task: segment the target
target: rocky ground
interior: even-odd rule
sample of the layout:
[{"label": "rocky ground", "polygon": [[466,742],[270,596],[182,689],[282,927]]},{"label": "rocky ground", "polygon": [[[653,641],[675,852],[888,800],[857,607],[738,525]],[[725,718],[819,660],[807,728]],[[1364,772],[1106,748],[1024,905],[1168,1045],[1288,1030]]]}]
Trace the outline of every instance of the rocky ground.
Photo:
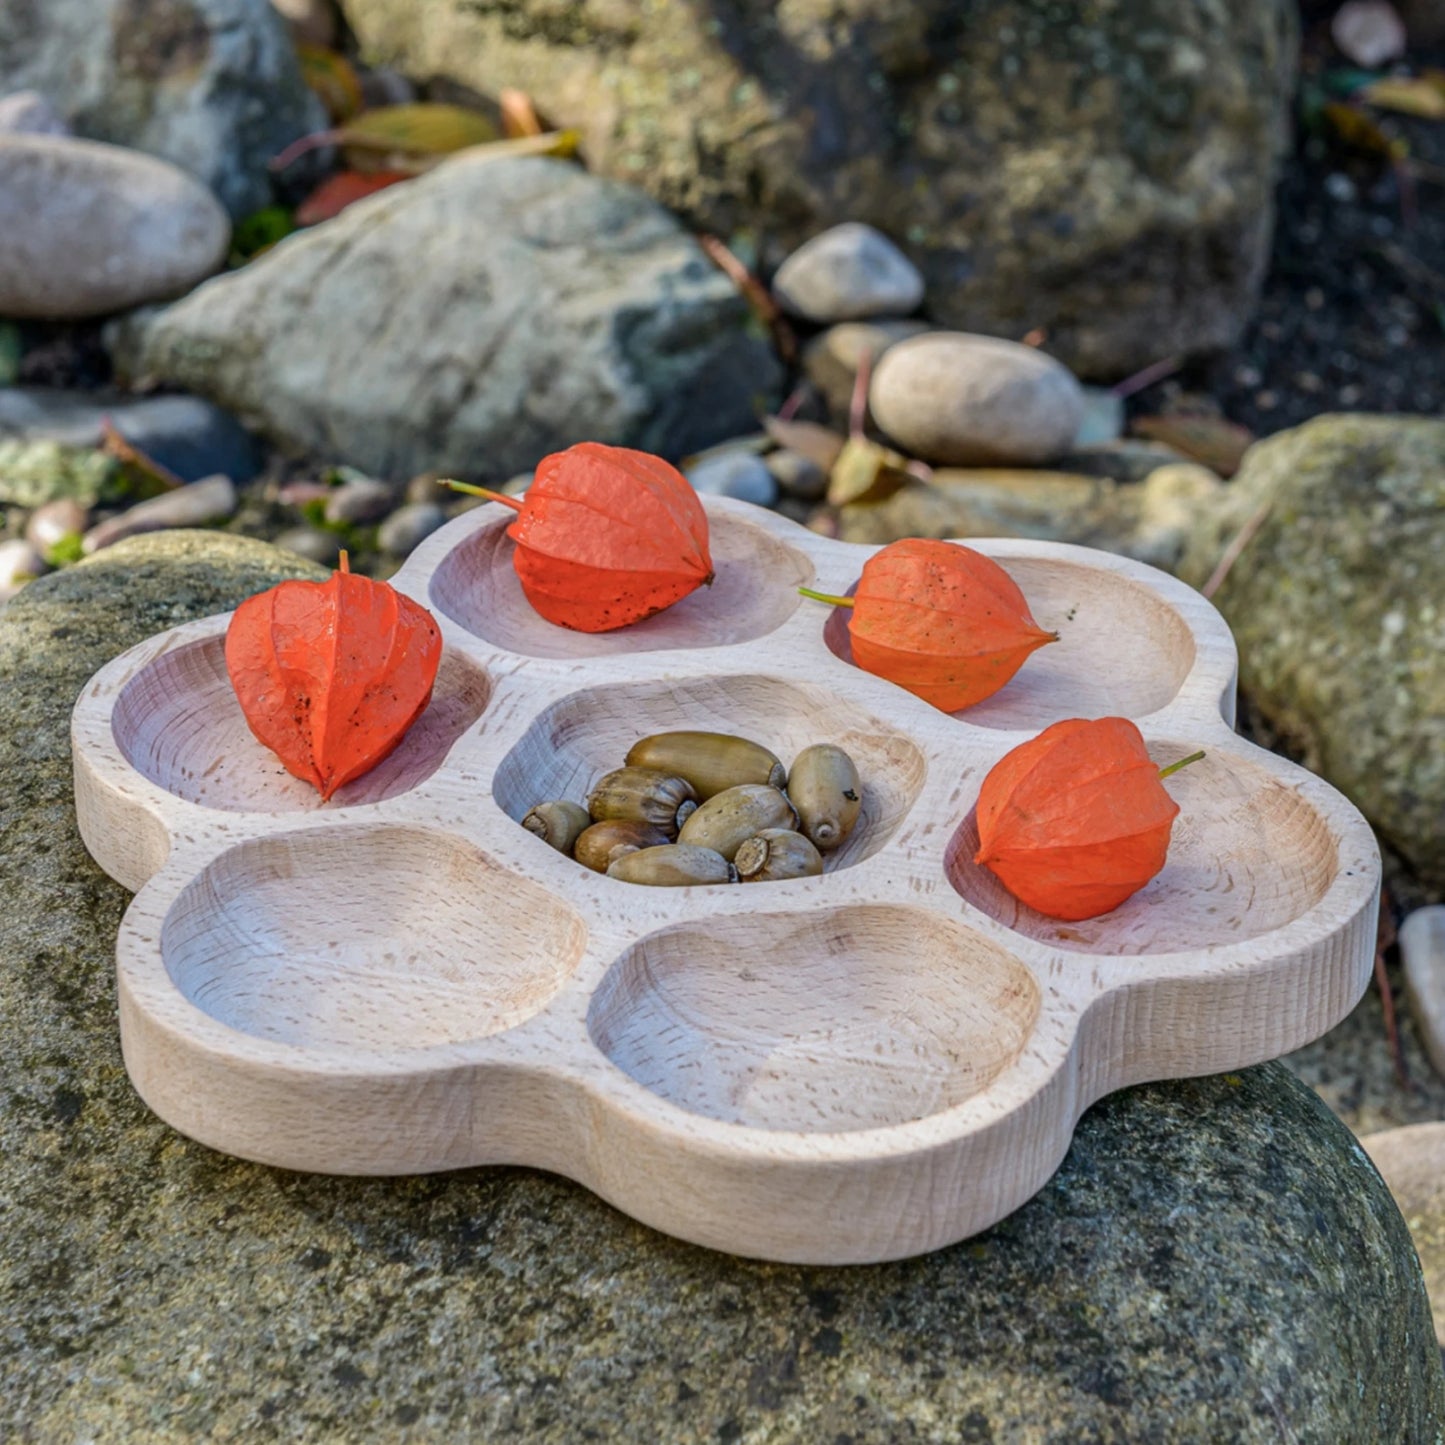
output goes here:
[{"label": "rocky ground", "polygon": [[[437,485],[448,474],[518,492],[541,456],[587,437],[654,451],[681,464],[698,490],[743,498],[847,541],[1004,534],[1079,542],[1147,560],[1209,590],[1240,640],[1243,729],[1326,776],[1366,813],[1384,846],[1389,887],[1382,934],[1389,998],[1372,991],[1341,1029],[1287,1062],[1359,1133],[1445,1118],[1445,987],[1438,935],[1417,928],[1404,958],[1388,936],[1410,913],[1445,899],[1445,574],[1445,204],[1445,34],[1427,4],[1400,5],[1407,27],[1392,44],[1391,6],[1365,0],[1364,37],[1341,42],[1339,0],[1231,0],[1227,5],[1140,3],[1123,18],[1061,22],[1049,0],[986,0],[966,35],[947,3],[901,7],[884,22],[823,24],[748,0],[718,0],[701,28],[662,7],[643,25],[623,6],[479,6],[285,0],[199,0],[187,27],[159,4],[147,25],[121,25],[123,0],[64,0],[0,17],[0,234],[21,238],[0,253],[0,605],[34,579],[145,531],[207,526],[383,576],[471,499]],[[1401,1014],[1403,1083],[1392,1057],[1386,1003]],[[353,129],[323,145],[305,140],[329,124]],[[377,193],[343,208],[337,186]]]}]

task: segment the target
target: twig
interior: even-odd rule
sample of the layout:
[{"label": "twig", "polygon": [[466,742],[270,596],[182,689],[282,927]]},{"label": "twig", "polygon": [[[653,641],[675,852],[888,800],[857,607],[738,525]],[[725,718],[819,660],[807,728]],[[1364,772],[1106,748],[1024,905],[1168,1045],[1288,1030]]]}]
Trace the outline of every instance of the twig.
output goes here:
[{"label": "twig", "polygon": [[860,356],[850,399],[849,414],[849,436],[856,439],[864,437],[868,403],[868,394],[874,360],[873,350],[869,348],[864,350]]},{"label": "twig", "polygon": [[1111,388],[1111,393],[1117,398],[1126,399],[1164,379],[1177,372],[1184,365],[1184,357],[1174,356],[1155,362],[1123,380]]},{"label": "twig", "polygon": [[770,291],[727,246],[719,237],[700,232],[696,238],[700,246],[717,267],[729,277],[759,317],[771,330],[775,346],[784,362],[790,365],[797,357],[797,343],[791,327],[783,316]]},{"label": "twig", "polygon": [[779,408],[775,415],[778,420],[789,421],[793,419],[801,408],[807,397],[807,387],[801,384],[792,391]]},{"label": "twig", "polygon": [[1227,577],[1238,559],[1265,521],[1272,506],[1272,497],[1260,505],[1241,527],[1226,548],[1213,572],[1200,589],[1201,595],[1207,599],[1212,598]]},{"label": "twig", "polygon": [[184,480],[127,441],[115,427],[107,415],[102,418],[100,425],[102,437],[101,451],[124,465],[132,466],[153,478],[168,490],[174,490],[185,486]]}]

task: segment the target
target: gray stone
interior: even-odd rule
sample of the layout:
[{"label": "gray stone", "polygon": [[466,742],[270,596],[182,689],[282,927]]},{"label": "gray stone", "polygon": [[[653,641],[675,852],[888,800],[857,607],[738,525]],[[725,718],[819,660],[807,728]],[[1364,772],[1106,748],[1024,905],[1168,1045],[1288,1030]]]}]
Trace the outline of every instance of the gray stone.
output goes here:
[{"label": "gray stone", "polygon": [[49,570],[44,558],[27,540],[13,539],[0,542],[0,604],[16,594],[22,587]]},{"label": "gray stone", "polygon": [[268,161],[293,140],[326,124],[323,108],[302,81],[287,25],[265,0],[8,0],[0,9],[0,89],[34,88],[47,96],[80,136],[134,148],[170,161],[204,182],[236,219],[271,203]]},{"label": "gray stone", "polygon": [[1080,426],[1071,443],[1072,448],[1084,448],[1112,442],[1121,436],[1125,423],[1125,401],[1111,390],[1086,386],[1082,390],[1083,414]]},{"label": "gray stone", "polygon": [[934,332],[898,342],[886,352],[874,371],[868,399],[874,419],[904,451],[930,463],[959,466],[1046,463],[1064,452],[1074,441],[1084,417],[1083,389],[1064,366],[1033,348],[995,338],[952,332]]},{"label": "gray stone", "polygon": [[7,241],[0,253],[0,316],[73,319],[99,316],[182,293],[219,268],[226,257],[230,228],[225,212],[205,188],[176,166],[120,147],[62,137],[0,134],[0,233]]},{"label": "gray stone", "polygon": [[846,322],[833,326],[810,341],[804,348],[802,362],[804,373],[822,394],[834,419],[842,424],[848,418],[857,372],[866,354],[875,363],[892,344],[931,329],[926,322],[904,319]]},{"label": "gray stone", "polygon": [[1282,1419],[1298,1441],[1431,1441],[1445,1423],[1445,1391],[1417,1261],[1395,1204],[1345,1130],[1278,1066],[1122,1092],[1090,1110],[1060,1171],[1035,1199],[985,1235],[918,1260],[875,1268],[799,1269],[739,1261],[662,1238],[557,1177],[512,1168],[402,1179],[335,1179],[273,1170],[216,1154],[168,1130],[141,1105],[125,1074],[116,1032],[113,949],[128,895],[92,865],[75,833],[68,717],[82,685],[108,657],[165,627],[220,611],[285,578],[326,575],[249,539],[181,532],[133,540],[29,588],[0,615],[0,866],[8,890],[0,924],[0,1190],[6,1206],[0,1284],[7,1349],[0,1353],[0,1436],[21,1440],[190,1439],[313,1442],[367,1439],[580,1441],[922,1439],[1072,1442],[1088,1440],[1279,1441]]},{"label": "gray stone", "polygon": [[775,273],[772,285],[774,297],[791,313],[819,324],[904,315],[916,309],[924,298],[924,281],[917,269],[889,238],[871,226],[853,221],[832,227],[806,242],[789,256]]},{"label": "gray stone", "polygon": [[867,1445],[903,1439],[1278,1441],[1283,1419],[1297,1440],[1432,1440],[1445,1421],[1445,1394],[1418,1265],[1400,1217],[1373,1169],[1316,1098],[1276,1068],[1123,1092],[1090,1111],[1060,1172],[1027,1206],[981,1237],[911,1263],[844,1270],[783,1268],[730,1259],[658,1237],[563,1180],[521,1169],[488,1169],[401,1180],[323,1178],[276,1171],[218,1155],[175,1135],[144,1109],[126,1079],[116,1037],[112,948],[128,896],[90,863],[73,831],[69,709],[91,671],[115,651],[187,618],[224,610],[283,577],[323,575],[247,540],[181,533],[133,541],[25,592],[0,619],[0,767],[6,779],[0,861],[12,904],[0,913],[0,1190],[7,1203],[0,1280],[9,1309],[0,1373],[0,1431],[20,1439],[197,1438],[325,1442],[348,1439],[852,1440]]},{"label": "gray stone", "polygon": [[1425,1282],[1432,1305],[1437,1340],[1445,1348],[1445,1122],[1429,1122],[1366,1135],[1360,1141],[1389,1188],[1406,1221],[1422,1265]]},{"label": "gray stone", "polygon": [[276,537],[275,544],[278,548],[323,566],[334,567],[339,559],[340,539],[337,534],[325,532],[312,527],[297,527],[285,531]]},{"label": "gray stone", "polygon": [[815,460],[790,450],[782,449],[770,453],[763,458],[764,463],[784,493],[791,497],[807,501],[816,501],[822,498],[828,487],[828,474]]},{"label": "gray stone", "polygon": [[777,500],[778,483],[760,458],[749,451],[733,451],[715,454],[695,464],[686,473],[688,480],[699,493],[724,496],[769,507]]},{"label": "gray stone", "polygon": [[738,0],[642,5],[616,0],[424,0],[347,0],[346,12],[367,53],[418,75],[443,70],[489,94],[517,85],[558,124],[581,128],[590,166],[644,186],[698,227],[724,236],[748,230],[768,253],[781,255],[835,222],[864,221],[896,236],[925,274],[933,317],[948,327],[1016,337],[1043,326],[1052,349],[1080,375],[1116,380],[1166,356],[1229,346],[1247,322],[1267,260],[1277,159],[1288,142],[1299,24],[1296,0],[1150,0],[1082,5],[1050,0],[850,0],[850,4]]},{"label": "gray stone", "polygon": [[447,521],[447,514],[439,504],[429,502],[407,504],[397,510],[381,524],[377,535],[378,546],[385,552],[396,557],[404,557]]},{"label": "gray stone", "polygon": [[1413,911],[1399,926],[1398,939],[1407,997],[1426,1052],[1438,1073],[1445,1076],[1445,906],[1435,905]]},{"label": "gray stone", "polygon": [[290,238],[240,271],[216,280],[177,304],[116,329],[122,363],[209,396],[284,444],[342,458],[377,477],[406,477],[426,470],[501,479],[578,440],[594,439],[676,457],[743,428],[781,379],[770,349],[746,331],[747,305],[679,224],[640,192],[596,178],[561,160],[463,157],[415,181],[359,203],[331,222]]},{"label": "gray stone", "polygon": [[263,463],[261,448],[235,419],[201,398],[179,395],[135,397],[114,391],[79,392],[37,387],[0,389],[0,436],[23,440],[50,440],[78,447],[98,448],[103,439],[102,423],[108,421],[125,440],[184,481],[193,481],[220,472],[241,483],[251,479]]},{"label": "gray stone", "polygon": [[6,95],[0,102],[0,133],[16,133],[61,136],[71,134],[68,125],[43,95],[33,89]]},{"label": "gray stone", "polygon": [[373,523],[387,516],[396,505],[396,496],[390,485],[368,478],[351,480],[330,491],[325,504],[325,519],[330,525],[339,526]]},{"label": "gray stone", "polygon": [[238,497],[234,484],[226,476],[213,476],[175,489],[139,503],[117,516],[97,524],[86,533],[83,540],[83,551],[88,554],[108,548],[126,538],[148,532],[195,527],[228,519],[237,509]]},{"label": "gray stone", "polygon": [[1186,553],[1182,575],[1199,585],[1213,570],[1233,538],[1255,516],[1264,518],[1213,599],[1229,622],[1239,645],[1241,686],[1264,717],[1307,764],[1350,798],[1429,889],[1445,887],[1445,563],[1445,422],[1420,417],[1326,416],[1257,444]]},{"label": "gray stone", "polygon": [[47,550],[66,538],[82,534],[87,528],[89,516],[88,510],[72,498],[60,498],[42,505],[32,512],[26,523],[24,538],[38,552],[44,555]]},{"label": "gray stone", "polygon": [[70,497],[89,507],[104,499],[113,499],[117,465],[110,457],[88,448],[69,446],[53,440],[24,441],[0,439],[0,502],[33,509],[53,500]]},{"label": "gray stone", "polygon": [[1190,458],[1163,443],[1135,438],[1122,438],[1115,441],[1073,447],[1055,460],[1054,465],[1060,470],[1086,475],[1111,478],[1117,482],[1141,482],[1160,467],[1186,462]]}]

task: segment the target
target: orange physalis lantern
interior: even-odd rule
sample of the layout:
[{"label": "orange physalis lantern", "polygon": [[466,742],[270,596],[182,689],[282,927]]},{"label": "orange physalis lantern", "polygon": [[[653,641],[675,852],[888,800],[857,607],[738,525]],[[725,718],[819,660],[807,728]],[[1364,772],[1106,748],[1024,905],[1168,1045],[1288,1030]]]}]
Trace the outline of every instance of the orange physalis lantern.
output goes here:
[{"label": "orange physalis lantern", "polygon": [[682,474],[662,459],[648,453],[586,441],[542,459],[522,500],[453,481],[445,485],[504,504],[520,513],[507,532],[517,545],[512,562],[528,602],[546,621],[583,632],[606,632],[646,619],[714,580],[707,518],[697,494]]},{"label": "orange physalis lantern", "polygon": [[251,731],[293,775],[314,785],[326,800],[345,784],[368,771],[390,754],[429,702],[441,655],[440,630],[428,610],[387,584],[349,573],[344,552],[340,569],[326,582],[285,581],[243,602],[232,617],[226,634],[225,655],[229,676]]},{"label": "orange physalis lantern", "polygon": [[944,541],[907,538],[884,547],[865,564],[852,599],[800,589],[806,596],[854,609],[848,626],[854,660],[863,670],[888,679],[944,711],[954,712],[974,705],[1001,689],[1037,648],[1058,640],[1058,634],[1039,629],[1018,586],[1001,566],[965,545]]},{"label": "orange physalis lantern", "polygon": [[1138,728],[1126,718],[1060,721],[1004,756],[986,776],[976,807],[980,846],[973,861],[988,867],[1017,899],[1040,913],[1069,922],[1091,918],[1115,908],[1150,881],[1164,867],[1173,821],[1180,811],[1160,780],[1204,755],[1198,752],[1162,770],[1151,761]]}]

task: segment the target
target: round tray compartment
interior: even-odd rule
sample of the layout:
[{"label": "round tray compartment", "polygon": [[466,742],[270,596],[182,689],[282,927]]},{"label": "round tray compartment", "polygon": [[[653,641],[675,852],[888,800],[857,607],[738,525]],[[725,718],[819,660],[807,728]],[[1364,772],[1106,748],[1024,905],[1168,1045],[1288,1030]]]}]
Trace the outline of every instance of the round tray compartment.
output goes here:
[{"label": "round tray compartment", "polygon": [[542,1009],[572,976],[586,948],[587,928],[566,903],[494,864],[474,846],[447,834],[406,826],[352,826],[277,834],[239,844],[216,858],[176,897],[161,928],[160,949],[166,971],[180,994],[219,1023],[257,1038],[304,1047],[373,1051],[455,1043],[508,1030]]},{"label": "round tray compartment", "polygon": [[955,1107],[982,1091],[1020,1056],[1030,1037],[1041,1006],[1040,988],[1026,965],[958,922],[918,907],[863,904],[797,913],[748,914],[674,925],[639,941],[614,964],[593,997],[588,1022],[593,1041],[614,1064],[645,1087],[681,1107],[720,1120],[767,1129],[832,1133],[903,1124]]},{"label": "round tray compartment", "polygon": [[746,674],[613,684],[573,693],[545,709],[496,769],[493,794],[502,810],[517,822],[538,802],[566,798],[585,805],[590,788],[606,773],[623,766],[627,752],[639,739],[659,732],[692,729],[741,735],[770,749],[787,768],[804,748],[815,743],[836,743],[852,756],[862,783],[862,810],[846,844],[823,858],[829,873],[864,860],[884,845],[916,801],[928,770],[924,754],[905,734],[828,689],[769,676]]},{"label": "round tray compartment", "polygon": [[[1186,619],[1153,589],[1119,573],[1056,557],[1033,558],[1004,556],[996,559],[1020,588],[1039,627],[1059,633],[1059,640],[1033,651],[1013,678],[997,694],[952,715],[972,725],[990,729],[1039,731],[1054,722],[1073,717],[1125,716],[1136,720],[1162,709],[1175,699],[1189,675],[1197,654],[1194,636]],[[849,633],[850,609],[835,607],[824,625],[824,640],[831,653],[850,666],[855,666]],[[844,595],[854,595],[856,580]]]},{"label": "round tray compartment", "polygon": [[453,649],[444,649],[430,703],[393,752],[373,769],[339,789],[327,803],[312,785],[292,776],[250,730],[227,673],[222,631],[163,652],[126,684],[115,701],[111,724],[115,743],[128,762],[147,779],[185,801],[229,812],[303,812],[375,803],[413,789],[437,771],[455,741],[483,714],[492,688],[484,669]]},{"label": "round tray compartment", "polygon": [[[1170,777],[1164,785],[1182,810],[1173,823],[1166,865],[1146,886],[1112,911],[1092,919],[1065,922],[1041,914],[1015,899],[989,869],[973,861],[979,845],[976,811],[972,808],[948,844],[944,867],[951,885],[968,903],[1022,935],[1073,951],[1114,955],[1180,953],[1239,943],[1271,933],[1303,915],[1325,895],[1340,868],[1338,850],[1329,824],[1301,793],[1232,749],[1208,747],[1204,758]],[[1149,743],[1150,757],[1163,768],[1196,749],[1178,742]]]},{"label": "round tray compartment", "polygon": [[814,568],[806,556],[775,538],[769,531],[726,513],[710,515],[710,550],[716,574],[714,580],[651,618],[611,632],[585,633],[552,624],[539,616],[525,597],[511,561],[516,546],[507,535],[507,519],[480,528],[448,553],[437,567],[427,589],[428,603],[484,642],[513,653],[538,658],[590,658],[672,649],[717,647],[754,640],[775,631],[796,611],[801,599],[796,588],[813,580]]}]

